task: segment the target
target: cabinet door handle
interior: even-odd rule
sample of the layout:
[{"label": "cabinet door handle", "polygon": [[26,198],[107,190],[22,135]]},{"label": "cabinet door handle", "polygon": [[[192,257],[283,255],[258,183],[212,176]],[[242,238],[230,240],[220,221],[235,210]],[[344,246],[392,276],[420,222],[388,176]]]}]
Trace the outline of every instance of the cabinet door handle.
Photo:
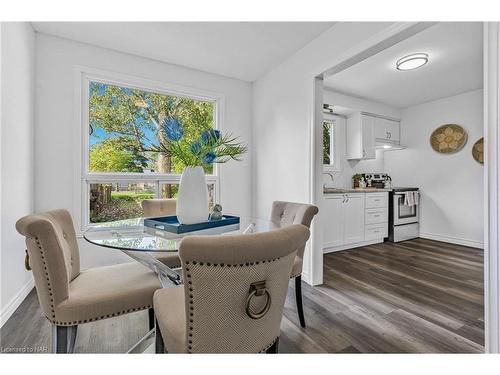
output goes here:
[{"label": "cabinet door handle", "polygon": [[366,157],[366,153],[364,149],[363,150],[363,154],[362,152],[363,157]]}]

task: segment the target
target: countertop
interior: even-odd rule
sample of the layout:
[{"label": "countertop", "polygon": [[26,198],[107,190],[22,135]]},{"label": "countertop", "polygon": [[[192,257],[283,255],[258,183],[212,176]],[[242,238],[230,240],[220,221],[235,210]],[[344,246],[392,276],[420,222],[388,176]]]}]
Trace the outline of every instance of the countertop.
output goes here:
[{"label": "countertop", "polygon": [[374,188],[355,188],[357,189],[351,188],[324,188],[323,191],[324,194],[336,194],[357,193],[368,193],[387,192],[392,191],[392,189]]}]

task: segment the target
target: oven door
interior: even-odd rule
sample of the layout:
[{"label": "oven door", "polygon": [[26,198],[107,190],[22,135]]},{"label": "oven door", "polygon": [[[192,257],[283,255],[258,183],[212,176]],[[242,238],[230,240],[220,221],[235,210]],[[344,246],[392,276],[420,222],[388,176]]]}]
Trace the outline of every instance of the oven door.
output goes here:
[{"label": "oven door", "polygon": [[404,204],[404,194],[398,193],[394,193],[393,198],[393,211],[394,209],[393,216],[394,220],[393,224],[396,225],[415,223],[419,221],[419,205],[408,206]]}]

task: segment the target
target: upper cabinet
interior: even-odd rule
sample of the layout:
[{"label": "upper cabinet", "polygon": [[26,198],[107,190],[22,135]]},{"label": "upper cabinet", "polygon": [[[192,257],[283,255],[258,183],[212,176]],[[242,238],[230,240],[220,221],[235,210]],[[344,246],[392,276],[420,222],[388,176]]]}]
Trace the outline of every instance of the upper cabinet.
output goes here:
[{"label": "upper cabinet", "polygon": [[[399,121],[396,121],[388,119],[376,117],[372,117],[374,118],[374,134],[377,142],[378,141],[396,143],[400,143],[400,125]],[[361,116],[366,116],[365,114]]]},{"label": "upper cabinet", "polygon": [[347,121],[347,159],[354,159],[359,160],[375,158],[375,148],[389,149],[394,148],[400,148],[400,125],[399,121],[389,119],[360,112],[353,115]]},{"label": "upper cabinet", "polygon": [[374,125],[374,117],[363,115],[365,114],[358,113],[347,119],[347,159],[375,159],[375,148]]}]

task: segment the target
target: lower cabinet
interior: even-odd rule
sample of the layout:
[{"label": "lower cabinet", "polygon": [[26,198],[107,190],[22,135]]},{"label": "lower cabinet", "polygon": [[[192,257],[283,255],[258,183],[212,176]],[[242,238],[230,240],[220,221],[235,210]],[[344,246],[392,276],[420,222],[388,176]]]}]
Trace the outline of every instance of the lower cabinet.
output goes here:
[{"label": "lower cabinet", "polygon": [[376,224],[370,224],[366,225],[365,230],[365,239],[366,241],[373,240],[381,238],[384,238],[388,236],[388,227],[387,223],[380,223]]},{"label": "lower cabinet", "polygon": [[365,194],[356,193],[347,195],[347,200],[345,204],[345,218],[344,241],[346,244],[360,242],[364,240],[365,224],[364,222],[365,218]]},{"label": "lower cabinet", "polygon": [[345,194],[331,194],[324,200],[325,209],[323,213],[324,215],[324,234],[323,238],[324,242],[324,247],[334,247],[344,245],[344,221],[345,212],[344,208],[345,200]]},{"label": "lower cabinet", "polygon": [[324,249],[329,249],[325,252],[335,251],[381,242],[388,234],[388,192],[371,193],[331,194],[325,196],[323,213],[325,222],[324,229]]},{"label": "lower cabinet", "polygon": [[325,200],[325,209],[324,213],[325,220],[324,243],[324,247],[334,247],[363,241],[365,234],[365,225],[364,221],[365,215],[365,194],[361,193],[356,193],[352,194],[330,194]]}]

